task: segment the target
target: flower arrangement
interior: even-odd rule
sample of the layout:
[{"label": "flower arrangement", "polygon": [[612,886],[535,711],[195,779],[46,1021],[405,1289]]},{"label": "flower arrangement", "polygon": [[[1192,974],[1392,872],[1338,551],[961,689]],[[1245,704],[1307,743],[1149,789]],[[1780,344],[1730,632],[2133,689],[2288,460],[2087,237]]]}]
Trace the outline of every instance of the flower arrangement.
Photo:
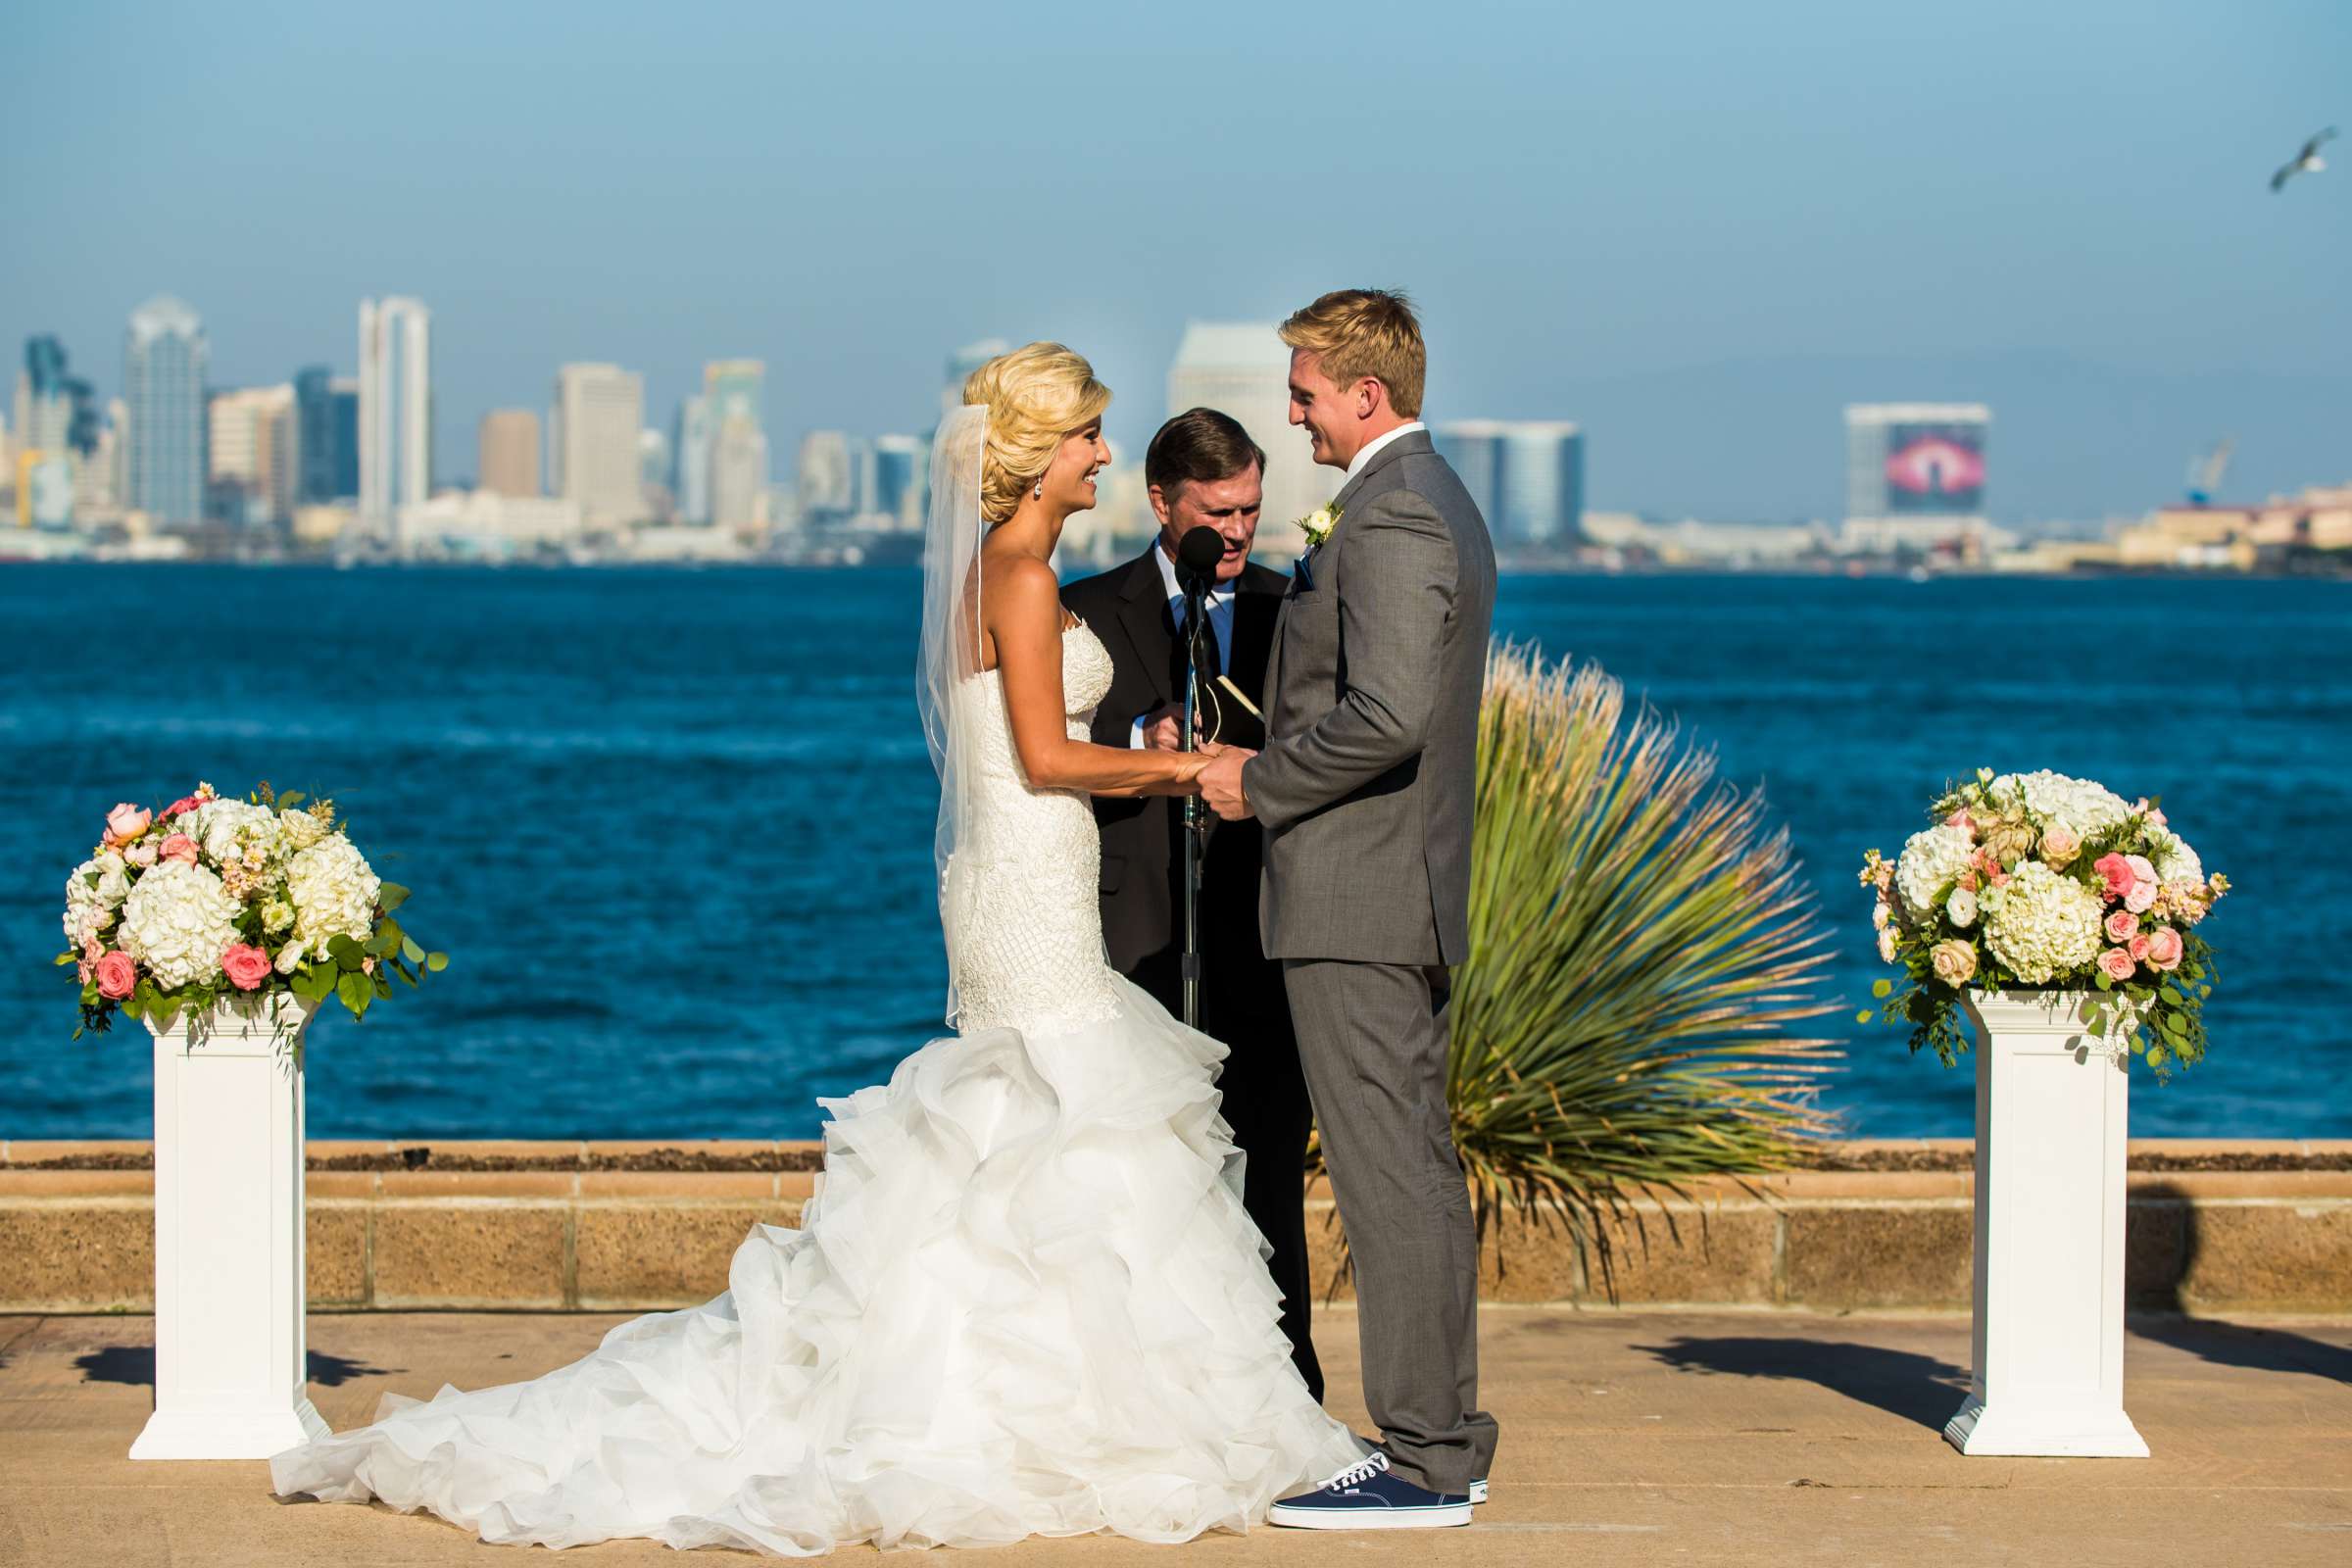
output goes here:
[{"label": "flower arrangement", "polygon": [[380,880],[345,834],[329,799],[304,804],[301,791],[277,795],[266,781],[243,801],[218,795],[208,783],[158,811],[123,803],[109,812],[101,841],[67,879],[64,932],[70,947],[55,961],[77,968],[82,1031],[107,1031],[117,1011],[165,1025],[184,1007],[207,1013],[223,999],[280,990],[318,1004],[333,996],[358,1019],[400,979],[411,987],[448,965],[447,954],[423,950],[393,917],[410,890]]},{"label": "flower arrangement", "polygon": [[2227,877],[2206,874],[2199,858],[2149,800],[2131,804],[2096,783],[2047,771],[1998,775],[1982,768],[1974,780],[1946,792],[1932,808],[1933,825],[1911,836],[1894,861],[1869,850],[1859,879],[1877,895],[1874,916],[1880,957],[1905,970],[1907,988],[1882,978],[1874,986],[1885,1021],[1911,1025],[1913,1051],[1929,1047],[1949,1066],[1969,1043],[1961,1001],[1965,988],[2096,992],[2088,1025],[2103,1038],[2122,1038],[2163,1080],[2174,1066],[2196,1063],[2207,1049],[2201,1011],[2216,979],[2212,949],[2194,930],[2230,887]]}]

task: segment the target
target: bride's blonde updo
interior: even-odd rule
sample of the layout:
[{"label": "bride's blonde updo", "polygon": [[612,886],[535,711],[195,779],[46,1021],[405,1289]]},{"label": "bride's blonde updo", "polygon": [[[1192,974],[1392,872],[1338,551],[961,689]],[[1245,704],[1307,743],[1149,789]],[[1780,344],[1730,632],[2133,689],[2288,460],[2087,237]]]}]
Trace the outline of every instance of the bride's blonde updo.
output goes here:
[{"label": "bride's blonde updo", "polygon": [[1112,399],[1109,390],[1095,378],[1090,363],[1061,344],[1040,341],[997,357],[973,371],[964,384],[963,401],[987,409],[987,438],[982,460],[981,515],[989,525],[1011,517],[1021,495],[1045,472],[1063,437],[1099,419]]}]

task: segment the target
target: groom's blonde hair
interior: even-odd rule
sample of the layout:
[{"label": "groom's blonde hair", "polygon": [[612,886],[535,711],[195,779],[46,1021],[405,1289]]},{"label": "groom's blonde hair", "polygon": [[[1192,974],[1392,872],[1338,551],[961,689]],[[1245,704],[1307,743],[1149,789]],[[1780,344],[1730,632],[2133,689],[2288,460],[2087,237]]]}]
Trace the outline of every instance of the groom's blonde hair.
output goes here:
[{"label": "groom's blonde hair", "polygon": [[1046,471],[1063,437],[1099,419],[1112,399],[1109,390],[1096,378],[1088,361],[1059,343],[1037,341],[991,360],[970,374],[963,387],[963,402],[987,408],[987,430],[982,465],[981,513],[991,525],[1010,518],[1022,492]]},{"label": "groom's blonde hair", "polygon": [[1336,387],[1346,387],[1365,377],[1379,380],[1387,390],[1389,404],[1396,414],[1408,418],[1420,416],[1426,370],[1426,353],[1423,335],[1409,299],[1401,291],[1348,289],[1327,293],[1287,318],[1277,330],[1281,341],[1292,348],[1315,354],[1322,374]]}]

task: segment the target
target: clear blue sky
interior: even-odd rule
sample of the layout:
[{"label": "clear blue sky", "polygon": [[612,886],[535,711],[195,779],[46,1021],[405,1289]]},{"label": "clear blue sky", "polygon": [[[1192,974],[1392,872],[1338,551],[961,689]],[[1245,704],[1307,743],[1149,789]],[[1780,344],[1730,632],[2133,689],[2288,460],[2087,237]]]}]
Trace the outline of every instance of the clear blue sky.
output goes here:
[{"label": "clear blue sky", "polygon": [[91,4],[20,7],[10,21],[0,345],[51,329],[111,393],[127,311],[151,292],[180,293],[205,315],[220,384],[275,380],[314,360],[351,368],[358,298],[409,292],[434,309],[441,471],[470,472],[476,418],[494,405],[544,406],[560,361],[608,359],[644,371],[659,424],[710,357],[758,355],[770,365],[770,432],[783,462],[807,427],[921,428],[947,348],[981,335],[1059,336],[1090,354],[1120,396],[1113,438],[1149,431],[1184,319],[1273,318],[1328,285],[1397,282],[1421,299],[1433,344],[1431,415],[1582,418],[1591,429],[1593,503],[1748,516],[1827,514],[1838,508],[1840,401],[1984,395],[1996,403],[1991,500],[2004,516],[2138,509],[2172,494],[2194,442],[2234,432],[2243,490],[2352,476],[2352,139],[2332,146],[2339,167],[2273,197],[2266,176],[2317,126],[2352,122],[2352,6],[2324,1],[1608,6],[1184,4],[525,5],[407,0],[399,6]]}]

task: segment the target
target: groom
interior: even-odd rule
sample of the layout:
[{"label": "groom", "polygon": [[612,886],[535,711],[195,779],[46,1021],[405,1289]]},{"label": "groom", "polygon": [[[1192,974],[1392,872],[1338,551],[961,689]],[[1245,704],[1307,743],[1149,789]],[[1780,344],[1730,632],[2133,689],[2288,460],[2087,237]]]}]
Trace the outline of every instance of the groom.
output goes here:
[{"label": "groom", "polygon": [[1410,303],[1396,292],[1345,290],[1327,294],[1284,321],[1279,335],[1291,349],[1290,422],[1305,427],[1317,463],[1347,470],[1328,535],[1298,562],[1268,663],[1263,753],[1225,752],[1200,777],[1205,799],[1226,819],[1258,818],[1266,840],[1261,914],[1266,954],[1282,961],[1304,1071],[1355,1271],[1365,1400],[1384,1442],[1362,1464],[1272,1509],[1274,1523],[1318,1528],[1465,1524],[1492,1461],[1496,1424],[1477,1406],[1476,1324],[1477,1246],[1465,1181],[1451,1139],[1447,1096],[1450,968],[1467,957],[1469,870],[1478,720],[1494,587],[1493,547],[1478,509],[1418,419],[1427,360]]}]

